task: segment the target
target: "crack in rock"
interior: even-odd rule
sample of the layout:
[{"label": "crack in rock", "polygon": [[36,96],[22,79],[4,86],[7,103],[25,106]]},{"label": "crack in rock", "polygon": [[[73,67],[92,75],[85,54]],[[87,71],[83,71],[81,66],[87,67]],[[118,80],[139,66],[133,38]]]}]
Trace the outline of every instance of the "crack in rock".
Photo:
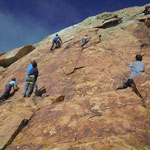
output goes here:
[{"label": "crack in rock", "polygon": [[84,66],[80,66],[82,67],[77,67],[73,69],[73,71],[65,75],[70,75],[74,73],[75,71],[86,67]]},{"label": "crack in rock", "polygon": [[29,120],[25,119],[23,119],[18,127],[11,137],[8,141],[2,148],[1,150],[5,150],[7,147],[9,145],[13,142],[17,135],[21,132],[24,127],[28,124]]}]

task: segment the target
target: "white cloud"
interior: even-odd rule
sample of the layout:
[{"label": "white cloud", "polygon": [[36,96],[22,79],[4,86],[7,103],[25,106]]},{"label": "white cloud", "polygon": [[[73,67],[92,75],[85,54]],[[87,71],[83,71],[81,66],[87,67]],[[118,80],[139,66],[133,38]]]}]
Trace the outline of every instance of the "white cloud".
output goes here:
[{"label": "white cloud", "polygon": [[34,44],[34,43],[38,42],[47,35],[49,34],[48,31],[49,30],[44,29],[39,25],[35,23],[31,20],[30,19],[26,20],[19,21],[15,19],[12,15],[5,14],[0,12],[0,38],[0,52],[10,50],[14,48],[20,47],[24,45]]},{"label": "white cloud", "polygon": [[[80,15],[81,17],[81,15],[77,9],[69,3],[65,1],[59,0],[40,0],[36,1],[32,1],[32,5],[30,7],[30,3],[27,2],[24,8],[25,9],[21,11],[19,6],[17,6],[17,10],[12,13],[11,11],[6,9],[2,13],[0,10],[0,32],[1,36],[0,43],[0,52],[10,50],[14,48],[20,47],[24,45],[33,44],[39,42],[43,38],[46,36],[65,28],[69,26],[77,23],[81,21]],[[3,3],[2,8],[7,8]],[[28,10],[27,5],[29,5],[29,9]],[[32,11],[33,8],[33,13]],[[18,14],[16,13],[19,12]]]}]

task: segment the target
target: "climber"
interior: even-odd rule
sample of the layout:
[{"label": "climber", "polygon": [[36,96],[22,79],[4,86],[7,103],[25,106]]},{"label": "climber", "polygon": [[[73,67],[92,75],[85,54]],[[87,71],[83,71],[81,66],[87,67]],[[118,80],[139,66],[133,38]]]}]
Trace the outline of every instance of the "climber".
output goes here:
[{"label": "climber", "polygon": [[56,45],[55,49],[56,48],[60,48],[62,43],[62,41],[60,37],[59,37],[57,33],[56,36],[53,38],[53,42],[50,50],[52,51],[54,46],[55,43]]},{"label": "climber", "polygon": [[145,8],[144,13],[145,15],[150,14],[150,5],[146,5]]},{"label": "climber", "polygon": [[0,99],[3,100],[5,100],[9,98],[12,87],[13,87],[14,92],[16,92],[19,88],[17,86],[16,82],[16,78],[12,78],[10,83],[5,86],[5,91],[1,97]]},{"label": "climber", "polygon": [[142,56],[138,54],[138,56],[137,54],[135,58],[136,60],[136,61],[132,63],[132,64],[127,67],[131,70],[132,70],[130,74],[130,76],[128,80],[120,87],[115,90],[123,89],[127,88],[131,86],[133,79],[132,81],[133,77],[134,77],[144,72],[145,70],[145,65],[142,61],[141,63],[142,59]]},{"label": "climber", "polygon": [[37,80],[39,72],[38,71],[37,64],[35,61],[33,62],[32,63],[33,68],[30,70],[28,77],[27,84],[27,88],[28,86],[26,97],[30,97],[34,89],[34,86]]},{"label": "climber", "polygon": [[82,45],[81,46],[83,50],[83,46],[88,42],[88,36],[86,34],[83,39],[82,37]]},{"label": "climber", "polygon": [[[27,73],[25,81],[25,86],[23,92],[23,97],[26,97],[26,94],[28,87],[29,84],[28,83],[30,70],[33,68],[33,64],[37,63],[36,62],[34,59],[32,62],[31,60],[31,64],[30,64],[27,69]],[[37,84],[35,81],[34,86],[34,91],[33,89],[35,96],[36,94],[37,88]]]}]

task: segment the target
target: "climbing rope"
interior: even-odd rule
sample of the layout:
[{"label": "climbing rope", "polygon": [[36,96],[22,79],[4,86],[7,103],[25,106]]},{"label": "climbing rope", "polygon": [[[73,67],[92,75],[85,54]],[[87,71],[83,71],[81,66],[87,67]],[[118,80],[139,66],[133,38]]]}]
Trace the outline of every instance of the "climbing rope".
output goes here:
[{"label": "climbing rope", "polygon": [[[114,51],[111,48],[108,49],[110,50],[111,54],[110,55],[112,59],[112,61],[120,71],[125,76],[126,79],[128,79],[127,75],[122,70],[117,64],[114,60],[113,58],[117,57],[114,55]],[[147,106],[145,105],[145,101],[140,93],[137,88],[137,89],[135,84],[134,81],[132,82],[132,87],[134,92],[135,92],[136,95],[138,95],[141,99],[142,100],[143,106]],[[123,60],[120,56],[120,55],[117,58],[119,58],[120,60],[123,61],[125,64],[129,65],[126,61]],[[114,57],[112,58],[112,57]],[[107,53],[108,54],[108,53]]]}]

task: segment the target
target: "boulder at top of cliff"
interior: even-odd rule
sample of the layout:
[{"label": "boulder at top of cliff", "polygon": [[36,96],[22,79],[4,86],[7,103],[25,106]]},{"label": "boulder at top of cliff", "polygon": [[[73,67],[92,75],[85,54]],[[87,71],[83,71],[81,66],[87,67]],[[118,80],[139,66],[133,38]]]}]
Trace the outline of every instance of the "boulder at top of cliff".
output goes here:
[{"label": "boulder at top of cliff", "polygon": [[28,46],[24,46],[20,48],[17,48],[4,54],[0,56],[0,66],[6,67],[10,66],[10,65],[18,60],[29,53],[35,49],[35,47],[31,45],[26,45]]}]

